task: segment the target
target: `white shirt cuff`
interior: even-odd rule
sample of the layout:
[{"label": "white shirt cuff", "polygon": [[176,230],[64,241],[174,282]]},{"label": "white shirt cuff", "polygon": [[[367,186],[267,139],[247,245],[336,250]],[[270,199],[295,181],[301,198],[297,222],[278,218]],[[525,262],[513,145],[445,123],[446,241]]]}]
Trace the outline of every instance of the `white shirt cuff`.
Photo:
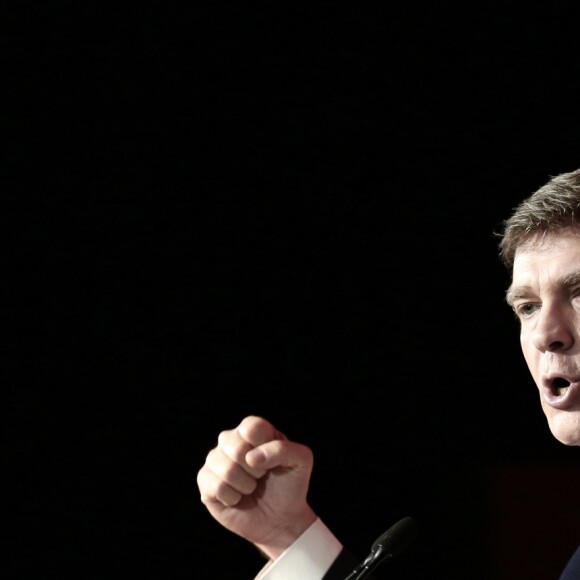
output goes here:
[{"label": "white shirt cuff", "polygon": [[302,535],[275,560],[268,562],[254,580],[293,580],[297,578],[304,580],[321,580],[341,551],[342,545],[334,536],[321,520],[317,519]]}]

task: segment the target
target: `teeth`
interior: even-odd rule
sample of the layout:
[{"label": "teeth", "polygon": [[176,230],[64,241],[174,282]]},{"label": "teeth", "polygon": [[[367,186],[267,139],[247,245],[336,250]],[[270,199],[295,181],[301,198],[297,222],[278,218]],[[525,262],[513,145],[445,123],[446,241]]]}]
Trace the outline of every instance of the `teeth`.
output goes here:
[{"label": "teeth", "polygon": [[568,388],[569,390],[569,385],[568,385],[564,387],[558,387],[557,390],[556,389],[558,395],[562,395],[567,392]]}]

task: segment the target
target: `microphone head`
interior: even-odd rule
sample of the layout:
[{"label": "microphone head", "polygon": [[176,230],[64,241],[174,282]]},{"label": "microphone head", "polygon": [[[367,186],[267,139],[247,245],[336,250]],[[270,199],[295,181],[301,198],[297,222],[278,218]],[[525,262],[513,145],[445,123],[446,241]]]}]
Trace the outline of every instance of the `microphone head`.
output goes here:
[{"label": "microphone head", "polygon": [[396,523],[379,537],[372,545],[372,553],[379,553],[384,557],[392,557],[396,556],[405,549],[418,534],[418,526],[413,518],[409,517],[405,517]]}]

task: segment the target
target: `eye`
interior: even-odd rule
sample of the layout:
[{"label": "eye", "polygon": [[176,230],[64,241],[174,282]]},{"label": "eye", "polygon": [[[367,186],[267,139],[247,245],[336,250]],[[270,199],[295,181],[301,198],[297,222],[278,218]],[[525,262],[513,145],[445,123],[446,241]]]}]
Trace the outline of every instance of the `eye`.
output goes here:
[{"label": "eye", "polygon": [[513,307],[514,311],[518,318],[528,318],[534,314],[540,308],[540,304],[534,303],[524,303],[518,304]]},{"label": "eye", "polygon": [[574,304],[578,304],[580,301],[580,290],[578,289],[576,289],[572,295],[571,297]]}]

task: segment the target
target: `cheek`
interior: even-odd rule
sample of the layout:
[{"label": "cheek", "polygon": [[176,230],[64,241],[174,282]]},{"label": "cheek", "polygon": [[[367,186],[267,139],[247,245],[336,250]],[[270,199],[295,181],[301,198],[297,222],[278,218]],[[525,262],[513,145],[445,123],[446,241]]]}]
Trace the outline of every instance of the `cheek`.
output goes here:
[{"label": "cheek", "polygon": [[520,336],[520,342],[521,348],[524,358],[531,373],[534,379],[536,379],[538,375],[539,362],[540,358],[538,349],[537,349],[532,345],[531,340],[522,333]]}]

